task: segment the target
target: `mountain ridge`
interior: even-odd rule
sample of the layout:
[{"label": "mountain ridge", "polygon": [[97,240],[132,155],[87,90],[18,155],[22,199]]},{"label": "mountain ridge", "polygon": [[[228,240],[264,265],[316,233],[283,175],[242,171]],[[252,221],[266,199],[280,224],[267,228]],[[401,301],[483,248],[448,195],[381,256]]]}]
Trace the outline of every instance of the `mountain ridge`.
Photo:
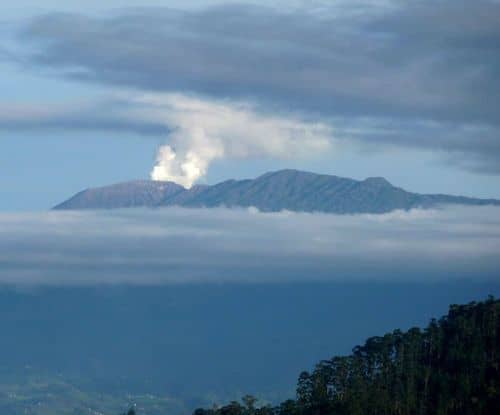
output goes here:
[{"label": "mountain ridge", "polygon": [[370,177],[360,180],[331,175],[314,173],[290,169],[266,172],[254,179],[230,179],[211,185],[196,185],[188,189],[176,183],[167,181],[135,180],[82,190],[52,209],[60,210],[111,209],[117,208],[178,206],[191,207],[255,207],[262,211],[271,212],[284,210],[310,212],[319,212],[345,214],[366,213],[386,213],[397,209],[408,210],[414,208],[429,208],[444,204],[479,205],[500,205],[500,200],[475,198],[442,194],[422,194],[410,192],[393,185],[383,177]]}]

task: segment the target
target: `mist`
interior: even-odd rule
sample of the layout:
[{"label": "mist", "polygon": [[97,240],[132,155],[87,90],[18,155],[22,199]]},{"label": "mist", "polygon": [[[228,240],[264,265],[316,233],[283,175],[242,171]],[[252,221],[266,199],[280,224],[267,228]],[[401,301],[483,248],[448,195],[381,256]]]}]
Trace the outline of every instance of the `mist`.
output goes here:
[{"label": "mist", "polygon": [[430,210],[397,211],[382,215],[338,215],[283,212],[277,213],[262,213],[255,209],[202,209],[168,208],[153,210],[121,210],[117,211],[0,213],[0,283],[20,285],[25,284],[57,285],[64,284],[139,284],[222,283],[227,282],[246,283],[330,281],[334,282],[365,281],[415,282],[460,280],[483,281],[499,281],[500,257],[500,207],[455,207]]}]

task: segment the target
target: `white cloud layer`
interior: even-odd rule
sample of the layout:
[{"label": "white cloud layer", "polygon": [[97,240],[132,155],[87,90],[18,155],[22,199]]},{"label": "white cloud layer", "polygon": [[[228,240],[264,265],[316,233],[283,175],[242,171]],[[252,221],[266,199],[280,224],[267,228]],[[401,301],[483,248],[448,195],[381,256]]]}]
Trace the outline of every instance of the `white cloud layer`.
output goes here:
[{"label": "white cloud layer", "polygon": [[0,213],[0,282],[11,284],[84,284],[107,283],[156,284],[200,282],[265,282],[294,281],[415,281],[460,280],[500,280],[500,208],[489,207],[471,208],[454,207],[435,210],[417,210],[379,215],[363,215],[345,216],[283,212],[279,213],[260,213],[254,209],[193,209],[169,208],[151,211],[136,210],[89,212]]}]

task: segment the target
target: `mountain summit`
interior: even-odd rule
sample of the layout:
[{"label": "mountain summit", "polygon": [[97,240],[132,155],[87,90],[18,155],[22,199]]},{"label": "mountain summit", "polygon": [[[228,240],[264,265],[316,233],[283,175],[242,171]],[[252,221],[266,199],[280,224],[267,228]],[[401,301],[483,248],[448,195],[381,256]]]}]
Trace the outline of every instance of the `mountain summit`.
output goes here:
[{"label": "mountain summit", "polygon": [[386,213],[397,209],[428,208],[443,204],[482,205],[500,205],[500,200],[490,199],[481,199],[437,194],[433,195],[412,193],[394,186],[382,177],[371,177],[361,181],[353,179],[293,170],[282,170],[267,173],[254,179],[240,180],[229,180],[213,185],[197,185],[187,189],[173,182],[149,181],[133,181],[84,190],[53,208],[59,210],[105,209],[139,207],[183,206],[188,207],[248,207],[252,206],[264,211],[278,211],[282,210],[349,214],[356,213]]}]

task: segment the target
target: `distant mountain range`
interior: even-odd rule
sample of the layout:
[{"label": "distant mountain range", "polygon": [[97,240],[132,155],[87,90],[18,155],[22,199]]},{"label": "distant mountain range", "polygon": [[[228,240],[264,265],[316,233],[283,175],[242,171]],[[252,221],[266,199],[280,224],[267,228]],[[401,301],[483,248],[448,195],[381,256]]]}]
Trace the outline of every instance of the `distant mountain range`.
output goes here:
[{"label": "distant mountain range", "polygon": [[293,170],[281,170],[267,173],[254,179],[240,180],[229,180],[213,185],[196,185],[189,189],[172,182],[151,181],[145,180],[125,182],[103,187],[86,189],[53,208],[57,210],[107,209],[141,207],[183,206],[188,207],[255,207],[262,211],[270,212],[282,210],[347,214],[358,213],[386,213],[397,209],[428,208],[444,204],[479,205],[500,205],[500,200],[490,199],[481,199],[440,194],[421,194],[409,192],[394,186],[382,177],[371,177],[361,181],[353,179]]}]

